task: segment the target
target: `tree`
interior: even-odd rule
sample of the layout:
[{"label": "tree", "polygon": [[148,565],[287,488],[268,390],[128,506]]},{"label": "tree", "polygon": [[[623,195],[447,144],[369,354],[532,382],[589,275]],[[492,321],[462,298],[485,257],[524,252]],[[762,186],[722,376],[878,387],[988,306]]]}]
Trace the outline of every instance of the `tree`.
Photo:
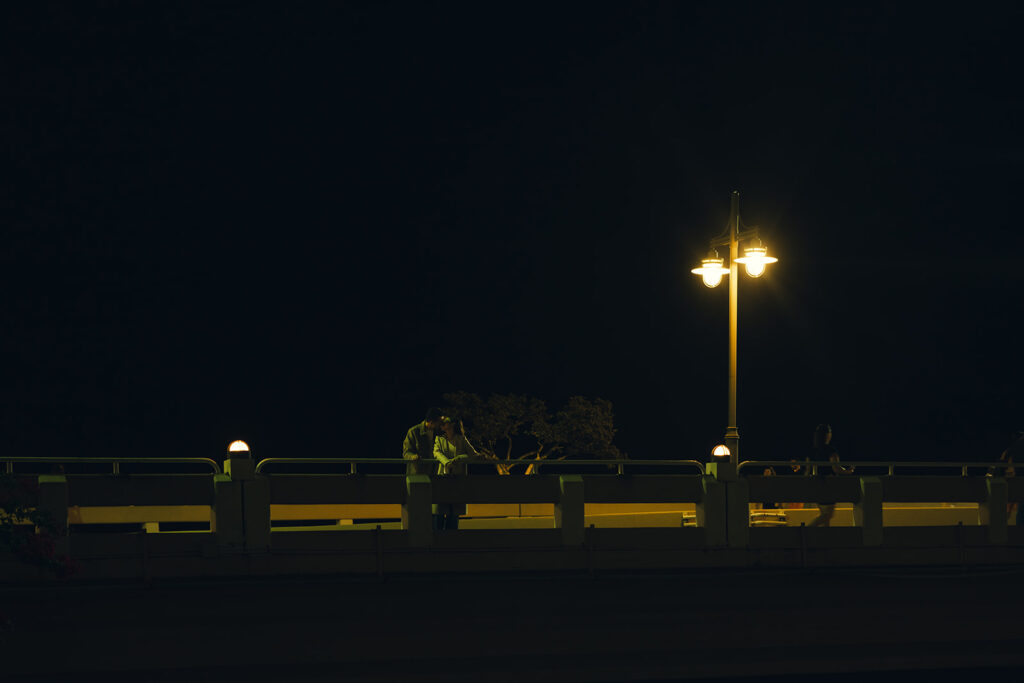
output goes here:
[{"label": "tree", "polygon": [[[446,405],[445,412],[463,420],[468,438],[485,457],[504,460],[522,460],[529,475],[536,471],[535,461],[551,458],[560,459],[579,457],[602,459],[619,459],[627,457],[611,442],[615,434],[612,405],[608,400],[573,396],[562,409],[552,415],[542,399],[514,394],[493,394],[485,400],[476,394],[461,391],[443,395]],[[497,465],[500,473],[507,473],[517,465]]]}]

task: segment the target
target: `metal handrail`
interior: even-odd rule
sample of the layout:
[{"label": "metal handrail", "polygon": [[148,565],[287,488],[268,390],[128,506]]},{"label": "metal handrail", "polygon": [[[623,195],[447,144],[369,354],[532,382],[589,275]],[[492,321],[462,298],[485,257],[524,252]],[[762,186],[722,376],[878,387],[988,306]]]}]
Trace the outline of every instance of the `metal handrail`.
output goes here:
[{"label": "metal handrail", "polygon": [[17,462],[52,464],[94,463],[112,463],[112,474],[120,475],[120,463],[139,463],[180,464],[185,463],[204,464],[210,466],[214,474],[222,474],[222,470],[216,461],[208,458],[188,457],[149,458],[133,457],[43,457],[21,456],[4,457],[0,456],[0,462],[5,462],[5,470],[7,474],[13,474],[13,465]]},{"label": "metal handrail", "polygon": [[[652,467],[657,466],[682,467],[692,467],[698,470],[701,475],[705,474],[705,468],[702,462],[694,460],[630,460],[612,459],[590,460],[574,459],[553,460],[543,459],[499,460],[483,458],[468,458],[464,462],[469,465],[528,465],[533,464],[538,467],[579,465],[586,466],[599,465],[616,466],[619,474],[623,474],[626,466]],[[357,474],[357,465],[362,464],[393,465],[407,465],[412,462],[427,463],[441,463],[436,458],[412,460],[401,458],[371,458],[343,457],[341,458],[267,458],[259,461],[255,469],[256,473],[262,473],[264,466],[277,463],[308,464],[350,464],[350,473]]]},{"label": "metal handrail", "polygon": [[802,469],[810,466],[812,476],[817,475],[818,467],[830,467],[834,466],[845,467],[851,466],[874,467],[887,467],[889,477],[893,476],[896,467],[908,467],[930,469],[945,469],[957,467],[961,468],[961,476],[966,477],[968,468],[1001,468],[1006,469],[1015,467],[1014,463],[1000,462],[991,463],[969,462],[952,462],[930,461],[921,462],[907,461],[844,461],[836,463],[830,463],[802,460],[751,460],[738,463],[737,473],[746,467],[761,466],[770,466],[791,467],[798,466]]}]

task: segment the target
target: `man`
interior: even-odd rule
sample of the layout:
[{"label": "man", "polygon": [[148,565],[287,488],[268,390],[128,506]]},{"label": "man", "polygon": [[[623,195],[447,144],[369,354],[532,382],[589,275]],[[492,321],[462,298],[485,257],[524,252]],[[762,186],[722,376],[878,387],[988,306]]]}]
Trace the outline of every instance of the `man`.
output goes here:
[{"label": "man", "polygon": [[440,428],[442,416],[441,410],[435,407],[427,411],[424,421],[410,428],[405,437],[403,447],[403,459],[410,461],[407,467],[407,474],[430,474],[432,463],[426,462],[434,458],[434,451],[435,432]]}]

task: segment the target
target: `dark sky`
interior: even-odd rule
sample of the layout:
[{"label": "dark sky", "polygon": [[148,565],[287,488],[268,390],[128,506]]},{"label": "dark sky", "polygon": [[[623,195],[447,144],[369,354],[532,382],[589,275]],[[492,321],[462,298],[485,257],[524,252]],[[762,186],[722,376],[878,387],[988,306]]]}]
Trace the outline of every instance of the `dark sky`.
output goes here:
[{"label": "dark sky", "polygon": [[43,455],[220,455],[230,438],[247,438],[259,457],[309,454],[395,456],[404,431],[448,390],[527,393],[557,407],[571,395],[602,396],[615,404],[619,447],[634,457],[702,457],[720,438],[726,422],[727,287],[708,290],[690,272],[727,219],[731,191],[741,191],[741,213],[780,260],[762,279],[740,281],[739,424],[745,458],[787,457],[806,448],[815,423],[829,420],[844,458],[992,459],[1023,424],[1020,188],[1022,179],[1021,10],[998,4],[964,4],[921,12],[911,4],[625,3],[134,3],[100,2],[4,7],[2,134],[9,177],[0,187],[3,233],[3,451]]}]

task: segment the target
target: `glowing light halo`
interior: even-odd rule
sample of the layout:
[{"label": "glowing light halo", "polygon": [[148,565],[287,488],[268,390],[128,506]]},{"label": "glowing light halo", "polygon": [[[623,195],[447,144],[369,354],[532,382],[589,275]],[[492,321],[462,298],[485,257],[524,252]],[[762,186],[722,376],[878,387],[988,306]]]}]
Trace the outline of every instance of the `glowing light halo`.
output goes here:
[{"label": "glowing light halo", "polygon": [[235,440],[229,445],[228,450],[229,453],[233,453],[250,452],[250,447],[245,441],[241,440]]},{"label": "glowing light halo", "polygon": [[730,457],[731,453],[730,449],[723,444],[719,444],[714,447],[712,451],[712,457],[716,459],[727,459]]},{"label": "glowing light halo", "polygon": [[760,277],[764,272],[767,264],[776,263],[779,259],[767,256],[767,248],[761,245],[746,247],[744,256],[736,258],[736,262],[741,263],[745,265],[747,274],[752,277]]},{"label": "glowing light halo", "polygon": [[720,284],[723,277],[729,274],[729,269],[724,267],[722,258],[714,257],[710,257],[702,259],[700,267],[692,269],[690,272],[701,276],[706,287],[713,288]]}]

